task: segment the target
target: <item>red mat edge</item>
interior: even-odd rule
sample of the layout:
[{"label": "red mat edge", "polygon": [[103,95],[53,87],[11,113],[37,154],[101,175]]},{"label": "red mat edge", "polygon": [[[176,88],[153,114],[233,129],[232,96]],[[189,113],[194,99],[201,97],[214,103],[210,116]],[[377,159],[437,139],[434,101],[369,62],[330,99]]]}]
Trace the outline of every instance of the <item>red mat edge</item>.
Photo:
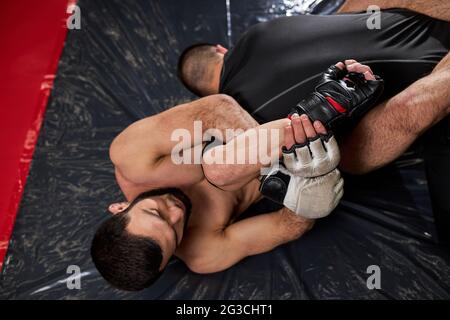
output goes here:
[{"label": "red mat edge", "polygon": [[[17,214],[26,184],[31,162],[39,135],[47,105],[53,86],[54,81],[61,55],[63,51],[68,29],[62,27],[63,31],[58,34],[57,43],[58,43],[50,60],[50,63],[41,85],[38,104],[34,111],[32,124],[28,130],[20,160],[17,170],[17,179],[10,199],[5,221],[2,223],[4,228],[0,234],[0,272],[3,270],[3,266],[9,262],[4,261],[8,248],[15,222]],[[76,4],[78,0],[67,0],[67,7]],[[63,22],[64,24],[69,15],[67,13]]]}]

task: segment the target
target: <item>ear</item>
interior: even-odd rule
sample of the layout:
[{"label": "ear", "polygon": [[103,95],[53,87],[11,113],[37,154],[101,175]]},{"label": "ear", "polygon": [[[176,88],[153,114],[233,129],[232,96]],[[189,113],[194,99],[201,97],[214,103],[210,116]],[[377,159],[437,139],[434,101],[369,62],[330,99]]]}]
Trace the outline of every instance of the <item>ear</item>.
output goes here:
[{"label": "ear", "polygon": [[119,203],[115,203],[111,204],[108,208],[109,212],[114,215],[119,213],[123,211],[128,208],[129,204],[129,202],[121,202]]},{"label": "ear", "polygon": [[216,51],[217,53],[226,54],[228,50],[228,49],[224,47],[219,44],[217,44],[216,47]]}]

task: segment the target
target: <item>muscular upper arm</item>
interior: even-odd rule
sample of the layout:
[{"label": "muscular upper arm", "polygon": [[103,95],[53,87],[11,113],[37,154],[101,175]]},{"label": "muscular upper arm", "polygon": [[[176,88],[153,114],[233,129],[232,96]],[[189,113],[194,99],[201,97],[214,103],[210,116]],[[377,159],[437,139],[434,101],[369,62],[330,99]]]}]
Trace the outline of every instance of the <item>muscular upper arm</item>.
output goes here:
[{"label": "muscular upper arm", "polygon": [[[240,189],[246,184],[260,175],[261,168],[277,161],[281,154],[281,150],[284,140],[284,133],[283,129],[290,124],[290,120],[286,118],[269,122],[249,129],[229,141],[224,145],[212,148],[203,155],[203,169],[208,180],[221,189],[231,191]],[[222,162],[218,161],[214,161],[215,158],[227,160]]]},{"label": "muscular upper arm", "polygon": [[307,220],[296,215],[286,208],[284,208],[278,211],[245,219],[231,225],[222,230],[218,230],[202,236],[198,243],[199,247],[199,254],[196,258],[186,261],[191,270],[198,273],[209,273],[221,271],[226,269],[248,256],[254,255],[270,251],[280,245],[298,238],[311,228],[313,224],[313,220]]},{"label": "muscular upper arm", "polygon": [[[194,149],[201,148],[202,136],[196,137],[193,132],[193,126],[196,116],[193,111],[193,103],[175,107],[156,115],[138,121],[129,126],[115,138],[110,148],[110,159],[126,179],[137,184],[156,184],[160,187],[171,186],[178,186],[182,184],[191,184],[199,181],[203,176],[201,166],[194,161],[193,157],[198,153]],[[189,159],[191,163],[176,163],[172,157],[172,152],[178,146],[182,146],[176,150],[193,155]],[[182,134],[177,136],[177,129]]]},{"label": "muscular upper arm", "polygon": [[[137,121],[124,130],[113,142],[110,149],[110,158],[126,179],[138,184],[157,183],[158,185],[175,186],[182,184],[191,184],[197,182],[204,177],[200,162],[203,139],[203,132],[208,129],[215,128],[224,132],[227,128],[241,127],[246,129],[255,123],[253,118],[247,113],[230,97],[222,95],[213,95],[171,108],[159,114]],[[190,158],[191,164],[184,163],[180,164],[173,161],[172,154],[174,150],[183,150],[184,154],[191,154]]]}]

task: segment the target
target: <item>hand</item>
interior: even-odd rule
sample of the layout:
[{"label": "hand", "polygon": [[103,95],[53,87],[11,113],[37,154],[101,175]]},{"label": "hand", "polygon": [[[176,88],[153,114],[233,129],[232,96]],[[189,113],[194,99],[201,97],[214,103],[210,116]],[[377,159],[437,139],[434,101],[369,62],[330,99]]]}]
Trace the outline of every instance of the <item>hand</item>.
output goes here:
[{"label": "hand", "polygon": [[326,129],[320,121],[315,121],[314,126],[306,115],[298,116],[298,114],[294,114],[291,118],[291,126],[284,128],[284,137],[285,143],[282,150],[284,164],[287,170],[292,174],[303,177],[315,177],[327,174],[333,170],[338,166],[340,159],[340,152],[336,140],[333,135],[329,134]]},{"label": "hand", "polygon": [[[261,194],[275,202],[283,205],[290,210],[303,218],[316,219],[327,216],[336,207],[343,195],[343,187],[344,183],[337,166],[339,162],[339,150],[335,141],[331,143],[331,137],[322,146],[322,140],[315,137],[326,136],[327,132],[321,123],[317,121],[313,125],[304,114],[301,118],[295,115],[292,119],[292,126],[286,127],[284,135],[285,141],[283,152],[284,165],[280,163],[272,167],[268,175],[262,177],[260,188]],[[308,140],[316,138],[312,142]]]},{"label": "hand", "polygon": [[267,198],[275,202],[283,205],[288,209],[300,216],[309,219],[316,219],[324,217],[330,214],[338,204],[343,195],[343,190],[344,182],[337,168],[325,175],[313,178],[305,178],[293,175],[281,165],[272,167],[268,175],[262,177],[261,181],[260,190],[261,194]]},{"label": "hand", "polygon": [[374,75],[369,67],[361,64],[353,60],[346,60],[345,63],[340,62],[330,67],[323,74],[316,87],[314,92],[300,102],[291,113],[306,114],[314,121],[319,119],[328,129],[337,130],[348,120],[357,121],[374,106],[381,94],[384,88],[384,84],[382,79]]},{"label": "hand", "polygon": [[360,74],[364,75],[365,80],[377,80],[370,67],[357,62],[356,60],[352,59],[348,59],[343,62],[339,62],[335,65],[340,69],[344,69],[346,68],[348,72],[360,73]]}]

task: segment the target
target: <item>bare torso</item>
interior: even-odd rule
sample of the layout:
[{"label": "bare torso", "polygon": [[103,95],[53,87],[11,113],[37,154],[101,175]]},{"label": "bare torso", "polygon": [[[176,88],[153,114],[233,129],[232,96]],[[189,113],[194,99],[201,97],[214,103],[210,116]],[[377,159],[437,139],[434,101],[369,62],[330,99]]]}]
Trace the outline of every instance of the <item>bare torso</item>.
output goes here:
[{"label": "bare torso", "polygon": [[259,181],[256,178],[239,190],[235,191],[224,191],[215,187],[205,180],[187,188],[180,188],[190,197],[192,204],[192,211],[181,246],[176,251],[175,255],[183,259],[183,256],[201,254],[202,246],[199,244],[203,241],[205,234],[213,232],[221,232],[245,211],[249,206],[257,201],[261,198],[259,191]]},{"label": "bare torso", "polygon": [[[182,243],[177,249],[175,255],[183,259],[184,256],[200,254],[201,247],[199,243],[204,237],[205,234],[213,232],[221,232],[252,204],[261,199],[261,195],[259,191],[259,182],[256,178],[238,190],[234,191],[226,191],[218,188],[209,183],[205,178],[199,182],[188,186],[180,186],[180,189],[188,196],[192,203],[192,210],[185,234]],[[131,198],[135,195],[148,190],[150,186],[136,184],[126,180],[116,170],[116,176],[118,183],[124,194],[132,194]]]}]

